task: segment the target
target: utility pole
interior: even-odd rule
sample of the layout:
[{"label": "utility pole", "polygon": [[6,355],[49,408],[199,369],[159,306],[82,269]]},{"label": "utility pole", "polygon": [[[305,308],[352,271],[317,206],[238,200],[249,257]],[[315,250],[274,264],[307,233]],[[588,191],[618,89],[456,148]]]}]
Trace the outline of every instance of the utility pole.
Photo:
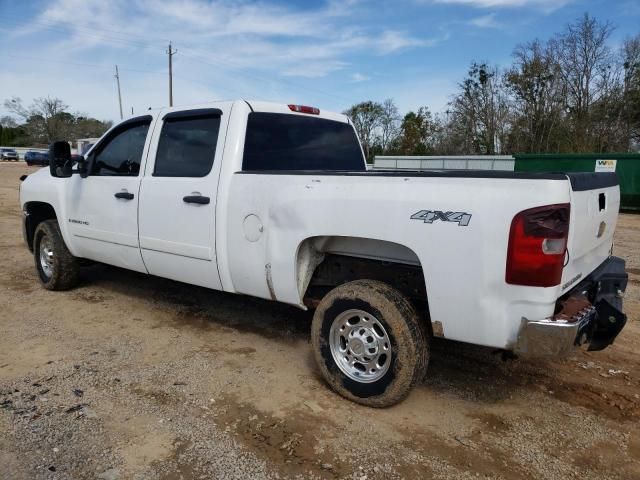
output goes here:
[{"label": "utility pole", "polygon": [[121,121],[123,118],[122,104],[121,97],[120,83],[119,78],[118,67],[119,66],[115,65],[115,76],[117,84],[118,96],[119,105],[120,117]]},{"label": "utility pole", "polygon": [[172,48],[171,41],[170,41],[168,46],[168,50],[165,52],[168,54],[169,64],[169,107],[173,106],[173,102],[172,81],[172,56],[176,54],[178,49],[174,50]]}]

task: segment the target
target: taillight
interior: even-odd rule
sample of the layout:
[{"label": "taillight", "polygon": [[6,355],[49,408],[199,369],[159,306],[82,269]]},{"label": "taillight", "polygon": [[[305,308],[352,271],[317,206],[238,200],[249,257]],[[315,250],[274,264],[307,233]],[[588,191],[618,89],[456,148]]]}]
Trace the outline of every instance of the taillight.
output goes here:
[{"label": "taillight", "polygon": [[558,285],[561,281],[569,228],[570,204],[555,204],[522,211],[515,216],[511,224],[507,257],[506,273],[505,278],[507,283],[519,285],[546,287]]},{"label": "taillight", "polygon": [[297,105],[289,104],[288,106],[290,110],[295,112],[302,113],[318,115],[320,114],[320,110],[318,108],[309,106],[301,105]]}]

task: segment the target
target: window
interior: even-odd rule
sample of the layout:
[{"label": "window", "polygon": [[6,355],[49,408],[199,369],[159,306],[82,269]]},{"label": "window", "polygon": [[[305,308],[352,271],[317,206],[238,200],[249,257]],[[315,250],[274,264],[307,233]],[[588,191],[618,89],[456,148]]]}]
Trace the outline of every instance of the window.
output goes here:
[{"label": "window", "polygon": [[205,177],[210,171],[214,161],[220,123],[220,114],[208,114],[193,116],[189,116],[189,112],[178,112],[166,116],[160,137],[153,176],[172,177]]},{"label": "window", "polygon": [[94,155],[91,175],[100,176],[138,176],[145,142],[150,123],[152,117],[144,117],[140,119],[136,119],[126,122],[111,133],[102,145],[98,145],[98,148]]},{"label": "window", "polygon": [[243,170],[312,170],[361,171],[365,169],[364,158],[354,130],[348,123],[298,115],[254,112],[249,115],[244,149]]}]

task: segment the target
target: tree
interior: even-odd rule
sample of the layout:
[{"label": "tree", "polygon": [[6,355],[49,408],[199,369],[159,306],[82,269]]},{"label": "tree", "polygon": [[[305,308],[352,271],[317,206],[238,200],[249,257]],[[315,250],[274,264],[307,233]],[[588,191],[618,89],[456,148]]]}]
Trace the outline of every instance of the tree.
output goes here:
[{"label": "tree", "polygon": [[379,135],[378,143],[383,154],[388,152],[396,141],[400,133],[400,117],[397,107],[392,99],[386,99],[382,104],[382,113],[380,119]]},{"label": "tree", "polygon": [[420,107],[417,112],[408,112],[403,119],[401,124],[400,131],[399,144],[400,152],[405,155],[425,155],[433,151],[433,138],[435,126],[431,113],[427,107]]},{"label": "tree", "polygon": [[30,106],[25,107],[21,99],[16,97],[4,101],[5,108],[22,119],[24,123],[19,127],[11,117],[3,117],[0,121],[3,125],[11,123],[18,131],[12,133],[11,145],[18,145],[14,142],[18,142],[22,145],[46,144],[62,139],[71,141],[87,137],[99,137],[111,126],[111,122],[101,121],[79,113],[72,114],[67,111],[68,107],[61,99],[47,97],[35,99]]},{"label": "tree", "polygon": [[558,65],[549,47],[542,44],[539,40],[518,46],[513,52],[514,64],[505,74],[505,84],[512,96],[513,114],[513,126],[509,139],[509,149],[529,153],[558,150],[560,141],[557,135],[564,110],[565,90],[562,83]]},{"label": "tree", "polygon": [[9,116],[4,116],[0,117],[0,126],[4,127],[13,128],[17,127],[19,125],[18,124],[15,119]]},{"label": "tree", "polygon": [[371,160],[371,151],[375,141],[376,129],[381,126],[382,118],[384,114],[384,107],[379,103],[370,101],[366,101],[354,105],[344,112],[351,120],[358,135],[364,151],[367,161]]},{"label": "tree", "polygon": [[459,85],[459,90],[449,105],[452,111],[452,129],[458,140],[461,147],[461,153],[490,154],[500,153],[507,136],[507,124],[509,108],[502,79],[496,67],[490,67],[485,63],[472,62],[467,77]]},{"label": "tree", "polygon": [[29,107],[23,106],[22,101],[19,97],[14,97],[4,102],[5,108],[15,114],[24,119],[30,136],[37,142],[50,143],[56,140],[64,139],[68,138],[71,128],[73,117],[65,111],[68,107],[63,101],[57,98],[45,97],[36,98]]},{"label": "tree", "polygon": [[589,151],[594,148],[592,119],[593,107],[595,103],[606,101],[606,96],[611,93],[612,84],[615,80],[611,70],[613,59],[611,51],[607,44],[613,28],[608,22],[602,23],[586,13],[582,18],[569,25],[549,43],[559,66],[559,71],[566,89],[566,110],[570,121],[569,144],[573,151]]},{"label": "tree", "polygon": [[624,71],[623,90],[625,136],[624,141],[626,150],[631,150],[634,144],[640,147],[640,33],[635,36],[625,40],[622,48],[621,59]]}]

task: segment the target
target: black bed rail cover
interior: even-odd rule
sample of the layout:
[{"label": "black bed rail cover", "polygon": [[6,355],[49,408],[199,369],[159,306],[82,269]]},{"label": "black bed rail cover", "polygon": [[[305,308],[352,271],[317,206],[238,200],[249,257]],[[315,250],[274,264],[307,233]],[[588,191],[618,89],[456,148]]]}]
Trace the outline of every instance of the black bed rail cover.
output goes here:
[{"label": "black bed rail cover", "polygon": [[350,171],[334,170],[247,170],[235,172],[239,174],[282,175],[339,176],[401,177],[429,177],[452,178],[482,178],[526,180],[569,180],[573,191],[583,191],[611,187],[619,184],[616,172],[540,172],[518,171],[484,170],[387,170],[377,169],[375,170]]},{"label": "black bed rail cover", "polygon": [[573,191],[583,191],[606,188],[619,185],[617,173],[613,172],[567,172],[566,175],[569,178]]},{"label": "black bed rail cover", "polygon": [[236,172],[238,174],[281,175],[346,176],[394,177],[432,177],[475,178],[518,179],[532,180],[530,179],[551,180],[567,180],[567,175],[563,173],[535,172],[522,172],[491,170],[426,170],[422,171],[412,170],[385,170],[377,169],[375,170],[348,171],[338,170],[247,170]]}]

